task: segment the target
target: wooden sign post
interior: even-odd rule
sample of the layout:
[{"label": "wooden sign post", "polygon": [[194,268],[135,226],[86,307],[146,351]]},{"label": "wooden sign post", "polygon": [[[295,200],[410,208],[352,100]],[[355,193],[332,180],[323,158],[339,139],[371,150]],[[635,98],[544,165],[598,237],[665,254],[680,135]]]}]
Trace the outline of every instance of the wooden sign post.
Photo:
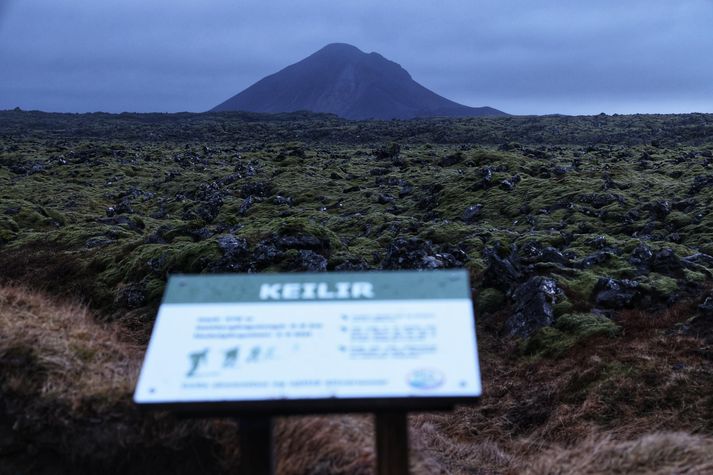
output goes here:
[{"label": "wooden sign post", "polygon": [[408,436],[407,413],[396,411],[397,412],[377,413],[375,417],[376,447],[377,458],[376,462],[378,475],[407,475],[409,470],[408,443]]},{"label": "wooden sign post", "polygon": [[274,473],[274,449],[272,428],[273,422],[271,417],[267,416],[243,416],[238,419],[239,423],[240,474],[271,475]]},{"label": "wooden sign post", "polygon": [[408,474],[407,411],[450,410],[455,404],[475,402],[481,391],[473,308],[467,272],[459,270],[424,272],[381,272],[175,276],[169,280],[150,340],[134,396],[137,406],[149,410],[166,410],[203,417],[238,417],[239,425],[242,473],[253,475],[273,473],[272,417],[279,415],[356,412],[375,412],[375,424],[378,474]]}]

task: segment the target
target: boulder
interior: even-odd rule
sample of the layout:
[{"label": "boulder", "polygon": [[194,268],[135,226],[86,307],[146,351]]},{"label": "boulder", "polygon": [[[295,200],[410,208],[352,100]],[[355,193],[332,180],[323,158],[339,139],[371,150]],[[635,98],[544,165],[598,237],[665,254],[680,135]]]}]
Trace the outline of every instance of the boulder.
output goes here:
[{"label": "boulder", "polygon": [[439,160],[438,165],[442,167],[448,167],[460,163],[464,160],[464,155],[460,152],[456,152],[456,153],[448,155],[444,157]]},{"label": "boulder", "polygon": [[618,309],[634,305],[641,298],[641,291],[639,282],[627,279],[617,280],[611,278],[603,277],[598,280],[594,290],[595,294],[595,302],[597,306],[610,309]]},{"label": "boulder", "polygon": [[677,274],[681,272],[683,268],[683,265],[680,258],[677,257],[673,250],[669,248],[665,248],[655,253],[651,262],[651,269],[656,272],[668,275]]},{"label": "boulder", "polygon": [[208,266],[208,272],[243,272],[249,270],[251,265],[251,258],[247,241],[243,238],[239,238],[232,234],[228,234],[218,238],[218,246],[221,250],[223,255],[219,260]]},{"label": "boulder", "polygon": [[632,252],[630,257],[628,261],[631,265],[638,269],[640,273],[648,273],[653,259],[654,253],[647,245],[641,242]]},{"label": "boulder", "polygon": [[325,257],[311,250],[302,249],[304,250],[299,250],[296,258],[289,261],[286,265],[290,271],[309,272],[326,272],[328,262]]},{"label": "boulder", "polygon": [[462,219],[466,224],[470,224],[476,221],[480,217],[483,205],[479,203],[467,207],[464,211],[462,215]]},{"label": "boulder", "polygon": [[611,258],[611,253],[605,250],[601,250],[593,253],[585,257],[577,263],[577,267],[583,269],[587,269],[592,267],[603,263],[607,261]]},{"label": "boulder", "polygon": [[273,185],[268,182],[251,182],[253,183],[248,183],[242,186],[240,190],[240,196],[243,198],[247,198],[248,196],[267,197],[271,196],[273,192]]},{"label": "boulder", "polygon": [[519,257],[517,253],[517,248],[513,245],[510,250],[509,256],[505,257],[501,257],[498,253],[496,248],[486,248],[483,252],[488,265],[484,273],[484,285],[507,292],[516,285],[520,283],[524,276]]},{"label": "boulder", "polygon": [[667,200],[659,200],[654,202],[648,203],[642,207],[651,213],[651,217],[659,220],[663,220],[671,211],[672,207],[671,202]]},{"label": "boulder", "polygon": [[401,150],[401,146],[397,143],[391,143],[375,150],[373,155],[378,159],[394,159],[398,157]]},{"label": "boulder", "polygon": [[252,195],[248,195],[243,201],[240,206],[238,210],[238,214],[242,216],[245,216],[250,208],[254,205],[255,201],[254,197]]},{"label": "boulder", "polygon": [[538,276],[533,276],[524,283],[517,287],[513,294],[513,298],[515,306],[514,314],[506,322],[506,328],[509,335],[524,338],[528,337],[541,328],[553,325],[555,321],[555,316],[553,306],[562,295],[562,291],[558,288],[557,283],[554,279]]},{"label": "boulder", "polygon": [[703,303],[698,306],[698,309],[701,315],[708,318],[713,318],[713,295],[706,297]]},{"label": "boulder", "polygon": [[462,259],[465,253],[436,252],[431,243],[432,242],[413,237],[408,239],[400,238],[395,239],[388,247],[384,258],[381,267],[385,269],[434,269],[459,267],[463,265]]},{"label": "boulder", "polygon": [[143,306],[146,302],[146,290],[144,284],[140,283],[132,283],[123,287],[118,293],[115,300],[115,303],[120,306],[130,309],[134,309]]}]

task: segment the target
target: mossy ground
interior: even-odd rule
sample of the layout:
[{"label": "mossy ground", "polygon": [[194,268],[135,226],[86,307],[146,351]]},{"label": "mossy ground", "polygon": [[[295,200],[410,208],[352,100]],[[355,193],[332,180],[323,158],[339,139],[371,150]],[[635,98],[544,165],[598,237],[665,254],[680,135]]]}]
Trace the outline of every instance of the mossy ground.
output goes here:
[{"label": "mossy ground", "polygon": [[[230,234],[247,242],[247,251],[229,264],[242,271],[291,271],[300,268],[299,250],[308,248],[326,259],[326,268],[382,268],[396,238],[417,238],[430,243],[434,253],[461,251],[474,286],[485,393],[481,406],[461,408],[453,415],[424,415],[413,418],[416,467],[423,474],[436,469],[462,473],[482,467],[505,473],[525,468],[541,447],[586,440],[592,433],[630,439],[655,430],[697,432],[704,437],[713,435],[709,350],[700,339],[676,334],[677,324],[688,320],[711,287],[711,266],[642,271],[628,258],[642,242],[655,251],[671,249],[678,258],[713,251],[713,116],[700,114],[669,116],[523,117],[368,122],[349,122],[325,115],[185,114],[69,115],[0,111],[0,281],[43,289],[54,298],[80,299],[91,306],[94,320],[104,322],[140,357],[168,274],[181,272],[200,273],[225,269],[220,239]],[[82,434],[87,409],[100,421],[131,414],[125,402],[110,400],[81,385],[68,397],[72,372],[87,365],[112,366],[100,350],[74,333],[62,350],[53,338],[39,346],[22,339],[21,323],[3,324],[0,359],[10,370],[2,381],[3,396],[12,395],[20,411],[69,410],[68,426]],[[533,244],[552,246],[576,262],[605,249],[609,256],[588,266],[539,265],[533,272],[554,278],[565,293],[554,308],[556,324],[520,343],[502,335],[502,323],[512,309],[511,295],[483,284],[486,248],[508,249]],[[309,459],[296,461],[298,451],[319,449],[308,436],[335,430],[356,445],[321,444],[325,452],[313,456],[335,473],[364,473],[374,455],[367,446],[370,424],[358,418],[281,421],[282,457],[295,463],[283,473],[308,473]],[[635,280],[652,302],[648,308],[617,309],[606,317],[592,314],[596,284],[603,277]],[[156,430],[170,430],[178,438],[150,439],[159,445],[184,444],[197,430],[211,460],[234,460],[220,429],[188,429],[163,421]],[[125,374],[116,393],[124,399],[134,379]],[[483,207],[474,219],[464,218],[465,209],[478,203]],[[23,436],[32,439],[41,417],[34,417]],[[85,457],[70,443],[67,459]],[[27,378],[18,378],[18,362],[28,370]],[[279,241],[284,237],[302,241],[301,247]],[[400,153],[379,153],[398,143]],[[270,257],[274,247],[283,246],[278,257]],[[41,397],[41,405],[30,404],[30,397]]]}]

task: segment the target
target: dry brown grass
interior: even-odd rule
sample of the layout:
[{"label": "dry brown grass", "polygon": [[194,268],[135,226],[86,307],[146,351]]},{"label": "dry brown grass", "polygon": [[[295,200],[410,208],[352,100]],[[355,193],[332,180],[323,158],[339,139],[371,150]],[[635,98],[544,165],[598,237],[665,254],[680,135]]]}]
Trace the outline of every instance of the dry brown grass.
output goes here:
[{"label": "dry brown grass", "polygon": [[615,441],[610,437],[591,438],[571,448],[559,448],[551,449],[540,456],[524,469],[524,475],[566,475],[570,474],[593,475],[605,474],[658,475],[683,474],[695,475],[713,473],[713,438],[692,435],[685,433],[654,433],[631,440]]},{"label": "dry brown grass", "polygon": [[[5,382],[8,389],[22,392],[28,381],[39,382],[39,387],[31,390],[39,397],[64,401],[76,409],[83,399],[125,399],[133,390],[144,349],[117,338],[116,328],[98,324],[85,306],[72,302],[58,303],[41,293],[14,286],[0,287],[0,356],[7,365],[19,366],[19,371],[10,371]],[[41,374],[32,375],[33,370]]]}]

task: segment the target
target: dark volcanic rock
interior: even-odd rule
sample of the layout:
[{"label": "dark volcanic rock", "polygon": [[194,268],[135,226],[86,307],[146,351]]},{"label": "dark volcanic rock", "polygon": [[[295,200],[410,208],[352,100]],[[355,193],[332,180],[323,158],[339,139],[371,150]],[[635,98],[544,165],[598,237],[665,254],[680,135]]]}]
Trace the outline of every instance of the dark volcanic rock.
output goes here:
[{"label": "dark volcanic rock", "polygon": [[650,203],[645,204],[642,209],[648,210],[651,214],[653,218],[661,220],[667,216],[671,211],[671,203],[667,200],[661,200]]},{"label": "dark volcanic rock", "polygon": [[651,262],[651,269],[656,272],[669,275],[681,273],[683,266],[680,258],[677,257],[673,250],[669,248],[665,248],[655,253]]},{"label": "dark volcanic rock", "polygon": [[705,188],[709,187],[713,187],[713,175],[699,175],[694,178],[694,181],[690,188],[689,193],[692,194],[696,194]]},{"label": "dark volcanic rock", "polygon": [[460,152],[455,153],[444,157],[439,160],[438,165],[442,167],[446,167],[454,165],[463,162],[464,158],[463,154]]},{"label": "dark volcanic rock", "polygon": [[699,311],[703,316],[708,318],[713,319],[713,295],[706,297],[703,303],[698,306]]},{"label": "dark volcanic rock", "polygon": [[540,328],[552,325],[555,320],[553,307],[562,293],[555,280],[539,276],[534,276],[518,287],[513,294],[513,299],[515,303],[515,312],[506,322],[506,329],[510,335],[525,338],[531,335]]},{"label": "dark volcanic rock", "polygon": [[382,264],[382,268],[395,270],[400,269],[430,269],[449,268],[462,266],[464,262],[459,258],[465,255],[460,251],[461,256],[457,256],[456,253],[440,253],[435,251],[430,241],[425,241],[418,238],[397,238],[388,247]]},{"label": "dark volcanic rock", "polygon": [[369,269],[369,265],[364,259],[360,258],[350,258],[335,266],[334,269],[336,271],[363,271]]},{"label": "dark volcanic rock", "polygon": [[479,203],[470,206],[465,209],[462,215],[462,219],[465,223],[470,224],[476,221],[480,217],[483,205]]},{"label": "dark volcanic rock", "polygon": [[642,242],[633,250],[631,255],[629,259],[630,264],[638,269],[640,273],[646,273],[649,271],[654,254],[650,247]]},{"label": "dark volcanic rock", "polygon": [[248,244],[246,240],[242,238],[238,238],[231,234],[220,237],[218,241],[218,244],[225,257],[231,260],[236,260],[245,256],[248,252]]},{"label": "dark volcanic rock", "polygon": [[132,283],[122,288],[118,293],[116,299],[116,303],[121,306],[126,308],[133,309],[143,306],[146,302],[146,290],[144,285],[140,283]]},{"label": "dark volcanic rock", "polygon": [[115,216],[104,218],[100,218],[96,220],[98,223],[110,225],[126,225],[128,229],[135,231],[140,232],[146,227],[143,222],[139,220],[135,220],[123,215],[120,216]]},{"label": "dark volcanic rock", "polygon": [[271,196],[273,192],[273,185],[268,182],[254,182],[252,183],[248,183],[242,186],[240,190],[240,196],[243,198],[247,198],[248,196],[267,197]]},{"label": "dark volcanic rock", "polygon": [[588,204],[594,208],[597,209],[601,208],[615,202],[620,199],[615,195],[610,193],[593,193],[579,196],[579,201],[583,203]]},{"label": "dark volcanic rock", "polygon": [[570,259],[564,254],[554,247],[548,246],[543,249],[539,258],[538,261],[541,262],[555,263],[561,265],[570,265]]},{"label": "dark volcanic rock", "polygon": [[374,156],[378,159],[396,159],[399,155],[401,150],[401,146],[396,143],[391,143],[379,148],[374,151]]},{"label": "dark volcanic rock", "polygon": [[437,207],[440,197],[440,193],[445,187],[439,183],[432,183],[427,185],[422,186],[420,190],[419,196],[421,196],[417,203],[417,207],[422,210],[430,211]]},{"label": "dark volcanic rock", "polygon": [[506,257],[501,257],[498,253],[496,248],[486,248],[483,252],[488,265],[484,274],[484,282],[485,286],[496,288],[504,292],[508,292],[511,288],[522,280],[524,275],[520,265],[520,259],[517,253],[517,249],[514,245],[510,251],[510,255]]},{"label": "dark volcanic rock", "polygon": [[641,289],[639,283],[636,281],[624,279],[618,280],[604,277],[599,279],[594,289],[595,295],[595,302],[598,307],[613,309],[618,309],[632,306],[638,302],[641,297]]},{"label": "dark volcanic rock", "polygon": [[309,234],[296,234],[292,235],[284,235],[278,237],[273,241],[278,248],[282,250],[293,249],[302,249],[311,250],[320,253],[328,253],[331,247],[329,241]]},{"label": "dark volcanic rock", "polygon": [[240,206],[238,210],[238,214],[242,216],[246,215],[250,208],[254,205],[255,201],[254,197],[252,195],[248,195],[243,201]]},{"label": "dark volcanic rock", "polygon": [[691,336],[703,339],[708,344],[713,343],[713,295],[706,297],[703,303],[698,306],[698,314],[680,326],[681,333]]},{"label": "dark volcanic rock", "polygon": [[304,249],[299,251],[296,257],[288,261],[285,265],[290,271],[309,272],[326,272],[328,260],[323,256],[313,251]]},{"label": "dark volcanic rock", "polygon": [[683,258],[683,262],[684,261],[688,263],[693,263],[713,268],[713,256],[708,255],[703,253],[697,253],[690,256]]},{"label": "dark volcanic rock", "polygon": [[230,234],[218,238],[218,245],[223,253],[223,257],[219,260],[207,268],[211,272],[243,272],[249,270],[251,266],[250,254],[248,244],[246,240]]},{"label": "dark volcanic rock", "polygon": [[539,242],[531,241],[523,245],[520,250],[521,261],[528,264],[543,263],[552,263],[565,266],[570,265],[570,258],[552,246],[543,247]]},{"label": "dark volcanic rock", "polygon": [[601,250],[587,256],[578,262],[577,263],[577,267],[584,269],[590,268],[590,267],[601,264],[608,261],[611,257],[611,253],[605,250]]},{"label": "dark volcanic rock", "polygon": [[271,266],[275,266],[284,271],[301,271],[320,272],[326,270],[328,256],[332,247],[329,241],[310,234],[298,233],[296,234],[272,235],[259,242],[251,256],[249,266],[250,270],[262,270]]}]

